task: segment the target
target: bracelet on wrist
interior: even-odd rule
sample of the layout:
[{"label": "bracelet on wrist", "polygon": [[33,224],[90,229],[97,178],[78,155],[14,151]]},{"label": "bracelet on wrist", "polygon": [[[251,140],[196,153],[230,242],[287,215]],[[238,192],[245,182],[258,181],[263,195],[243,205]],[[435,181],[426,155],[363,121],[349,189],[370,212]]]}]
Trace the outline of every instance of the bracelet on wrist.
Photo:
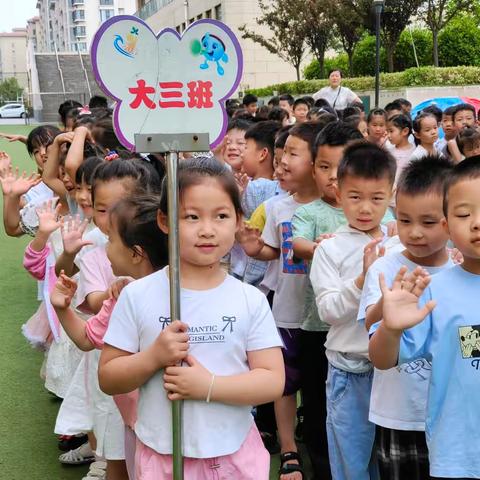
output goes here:
[{"label": "bracelet on wrist", "polygon": [[207,403],[210,403],[211,396],[213,389],[215,379],[215,375],[213,373],[211,379],[211,380],[207,395],[206,400]]}]

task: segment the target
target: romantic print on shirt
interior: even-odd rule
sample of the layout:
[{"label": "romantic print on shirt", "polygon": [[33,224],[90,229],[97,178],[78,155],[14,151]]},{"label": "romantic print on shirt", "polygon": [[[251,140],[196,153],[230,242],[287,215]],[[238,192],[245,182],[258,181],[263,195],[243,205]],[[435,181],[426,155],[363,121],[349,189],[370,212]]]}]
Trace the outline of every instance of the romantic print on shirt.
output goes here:
[{"label": "romantic print on shirt", "polygon": [[305,260],[294,258],[293,245],[292,222],[282,222],[281,226],[282,238],[281,250],[282,256],[283,272],[291,274],[308,274],[308,266]]},{"label": "romantic print on shirt", "polygon": [[459,336],[462,355],[463,359],[475,358],[480,357],[480,325],[475,325],[473,326],[467,326],[459,327]]},{"label": "romantic print on shirt", "polygon": [[431,370],[431,363],[425,359],[421,358],[411,362],[403,364],[397,367],[397,372],[409,375],[415,375],[420,380],[427,380],[430,378]]},{"label": "romantic print on shirt", "polygon": [[[231,316],[225,315],[221,317],[222,323],[219,325],[212,324],[206,325],[188,326],[189,343],[192,344],[217,343],[224,343],[226,340],[226,335],[234,333],[234,327],[236,320],[237,322],[236,316]],[[171,317],[160,316],[159,321],[162,327],[162,331],[169,325],[171,324]]]}]

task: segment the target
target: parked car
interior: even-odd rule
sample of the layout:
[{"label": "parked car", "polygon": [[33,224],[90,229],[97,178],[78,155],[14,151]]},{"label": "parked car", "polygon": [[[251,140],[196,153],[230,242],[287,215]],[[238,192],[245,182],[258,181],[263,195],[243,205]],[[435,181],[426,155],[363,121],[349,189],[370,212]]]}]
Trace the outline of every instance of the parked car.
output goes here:
[{"label": "parked car", "polygon": [[0,118],[26,118],[26,113],[24,105],[19,103],[12,103],[0,107]]}]

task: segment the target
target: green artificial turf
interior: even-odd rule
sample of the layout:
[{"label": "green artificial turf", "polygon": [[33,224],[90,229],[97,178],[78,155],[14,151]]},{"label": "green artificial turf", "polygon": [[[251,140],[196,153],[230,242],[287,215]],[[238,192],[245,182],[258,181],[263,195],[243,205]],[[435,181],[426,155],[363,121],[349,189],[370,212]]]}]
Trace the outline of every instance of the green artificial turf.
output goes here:
[{"label": "green artificial turf", "polygon": [[[64,467],[58,461],[59,450],[53,430],[56,416],[60,403],[44,389],[39,373],[43,358],[43,354],[31,348],[22,335],[20,330],[22,325],[34,312],[38,305],[36,298],[36,283],[22,267],[23,251],[30,238],[25,236],[21,238],[10,238],[5,235],[2,224],[0,236],[0,323],[1,327],[0,364],[0,478],[7,480],[80,480],[87,471],[87,467]],[[35,171],[35,164],[29,157],[23,144],[16,142],[12,144],[0,138],[0,148],[11,155],[13,165],[29,172]],[[32,127],[0,125],[0,132],[27,134]]]},{"label": "green artificial turf", "polygon": [[[43,354],[31,348],[22,335],[20,330],[23,323],[33,314],[38,306],[36,299],[36,282],[30,278],[22,266],[23,252],[30,238],[26,236],[19,238],[11,238],[4,235],[3,224],[0,228],[0,323],[2,332],[0,346],[0,480],[79,480],[87,473],[87,467],[62,466],[58,461],[57,439],[53,432],[56,415],[60,404],[43,386],[39,373],[43,358]],[[35,171],[35,164],[28,156],[25,146],[19,142],[10,143],[0,138],[0,150],[6,151],[12,158],[13,165],[29,172]],[[0,132],[10,133],[27,134],[33,127],[0,125]],[[277,455],[272,460],[270,479],[277,479],[279,462]]]}]

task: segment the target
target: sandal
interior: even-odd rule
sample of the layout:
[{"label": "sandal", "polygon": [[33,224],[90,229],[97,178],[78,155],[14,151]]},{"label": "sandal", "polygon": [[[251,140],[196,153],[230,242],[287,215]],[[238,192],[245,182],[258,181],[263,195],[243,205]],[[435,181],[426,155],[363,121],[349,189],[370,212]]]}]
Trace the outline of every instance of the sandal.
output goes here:
[{"label": "sandal", "polygon": [[64,464],[75,465],[80,465],[95,462],[95,456],[90,447],[89,443],[87,442],[77,448],[60,455],[59,458],[60,463]]},{"label": "sandal", "polygon": [[82,480],[106,480],[106,471],[107,465],[106,461],[96,461],[92,463],[91,462],[87,476],[83,477]]},{"label": "sandal", "polygon": [[[280,455],[281,466],[279,470],[279,475],[287,475],[293,473],[299,472],[302,476],[302,480],[306,477],[305,476],[302,466],[302,461],[300,455],[296,452],[285,452]],[[286,463],[293,460],[298,462],[298,464]]]}]

